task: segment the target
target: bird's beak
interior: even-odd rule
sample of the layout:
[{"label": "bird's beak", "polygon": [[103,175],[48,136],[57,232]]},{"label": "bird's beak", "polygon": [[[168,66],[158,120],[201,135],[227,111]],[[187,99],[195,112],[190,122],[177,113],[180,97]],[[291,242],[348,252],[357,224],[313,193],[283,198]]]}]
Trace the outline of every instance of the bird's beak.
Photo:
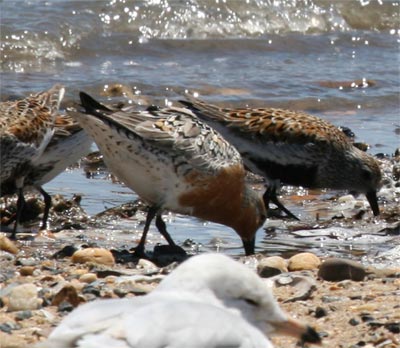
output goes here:
[{"label": "bird's beak", "polygon": [[380,214],[377,197],[376,192],[377,191],[370,191],[366,193],[366,196],[369,203],[373,212],[374,216],[378,216]]},{"label": "bird's beak", "polygon": [[286,321],[272,322],[271,324],[275,327],[276,333],[281,334],[292,336],[298,339],[303,343],[310,343],[321,344],[321,338],[317,332],[312,327],[303,324],[293,319],[289,319]]}]

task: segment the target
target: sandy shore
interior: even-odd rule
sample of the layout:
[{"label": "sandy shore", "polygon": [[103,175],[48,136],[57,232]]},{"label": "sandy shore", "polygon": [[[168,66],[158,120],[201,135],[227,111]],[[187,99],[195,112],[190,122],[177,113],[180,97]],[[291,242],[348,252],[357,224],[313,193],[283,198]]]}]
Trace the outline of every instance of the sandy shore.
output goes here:
[{"label": "sandy shore", "polygon": [[[82,303],[102,298],[130,297],[144,295],[156,287],[160,280],[174,268],[174,264],[161,268],[146,260],[121,264],[108,263],[107,258],[99,259],[102,264],[91,262],[80,264],[73,258],[67,256],[56,259],[48,255],[49,251],[43,251],[42,260],[31,256],[32,248],[16,241],[17,255],[2,250],[0,257],[2,268],[0,283],[0,336],[1,348],[31,347],[34,343],[45,339],[64,316]],[[325,281],[319,278],[316,270],[288,272],[291,277],[302,277],[307,281],[300,286],[278,284],[279,275],[274,277],[273,292],[284,309],[292,316],[310,324],[322,335],[324,347],[344,347],[348,348],[367,347],[394,348],[400,346],[400,269],[382,270],[370,273],[361,281],[344,280],[335,282]],[[273,337],[275,347],[295,347],[296,343],[293,339],[284,337]],[[264,256],[244,257],[240,261],[255,267]],[[296,300],[298,292],[307,294]]]}]

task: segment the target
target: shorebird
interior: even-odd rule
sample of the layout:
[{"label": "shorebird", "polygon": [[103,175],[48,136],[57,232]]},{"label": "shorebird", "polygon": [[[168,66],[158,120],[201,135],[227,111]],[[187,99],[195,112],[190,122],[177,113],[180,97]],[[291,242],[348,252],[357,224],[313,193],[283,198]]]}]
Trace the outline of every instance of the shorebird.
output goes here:
[{"label": "shorebird", "polygon": [[375,216],[379,215],[379,207],[376,193],[380,185],[381,173],[378,163],[372,156],[356,148],[340,129],[326,121],[306,113],[272,108],[252,108],[235,109],[221,108],[204,102],[187,94],[187,100],[179,101],[191,110],[202,120],[218,131],[239,150],[242,156],[246,167],[251,171],[266,178],[268,183],[268,187],[263,197],[266,208],[268,208],[270,200],[288,215],[298,220],[277,198],[277,191],[280,187],[281,183],[296,186],[311,188],[345,189],[353,193],[364,193]]},{"label": "shorebird", "polygon": [[59,113],[59,106],[65,91],[63,87],[57,85],[48,91],[39,93],[18,101],[8,101],[0,103],[1,127],[0,133],[1,149],[1,181],[0,188],[1,196],[18,193],[16,220],[14,226],[12,237],[15,238],[16,231],[23,208],[24,200],[23,190],[30,187],[34,187],[43,195],[45,206],[40,229],[46,229],[49,212],[51,205],[51,197],[41,186],[51,180],[90,151],[92,141],[73,118]]},{"label": "shorebird", "polygon": [[39,344],[37,348],[83,348],[96,347],[101,348],[118,347],[131,348],[190,347],[204,348],[231,347],[274,348],[268,337],[272,334],[281,334],[293,336],[305,343],[320,343],[320,336],[313,328],[289,317],[279,306],[268,285],[251,270],[242,264],[222,254],[204,254],[191,257],[163,279],[156,289],[144,296],[122,299],[111,299],[94,301],[80,306],[67,316],[50,335],[47,341]]},{"label": "shorebird", "polygon": [[262,198],[245,183],[245,172],[240,154],[214,130],[202,122],[186,108],[161,108],[153,106],[144,111],[138,111],[128,108],[117,111],[104,106],[82,91],[79,96],[85,113],[75,113],[74,117],[94,140],[104,157],[106,165],[118,178],[139,195],[150,207],[148,211],[143,233],[140,242],[136,248],[136,254],[144,253],[144,247],[147,234],[151,221],[156,217],[156,227],[172,247],[177,247],[169,235],[161,215],[163,209],[178,213],[189,215],[228,226],[234,229],[242,240],[246,254],[254,254],[255,234],[265,220],[266,213]]},{"label": "shorebird", "polygon": [[15,101],[8,101],[0,103],[0,113],[1,117],[0,124],[1,163],[1,171],[0,180],[1,194],[7,194],[16,189],[18,194],[16,220],[12,234],[14,239],[24,203],[23,189],[25,185],[25,178],[30,174],[33,167],[37,162],[45,150],[53,135],[54,131],[54,123],[57,112],[65,91],[62,86],[56,85],[47,91],[32,95],[24,99]]}]

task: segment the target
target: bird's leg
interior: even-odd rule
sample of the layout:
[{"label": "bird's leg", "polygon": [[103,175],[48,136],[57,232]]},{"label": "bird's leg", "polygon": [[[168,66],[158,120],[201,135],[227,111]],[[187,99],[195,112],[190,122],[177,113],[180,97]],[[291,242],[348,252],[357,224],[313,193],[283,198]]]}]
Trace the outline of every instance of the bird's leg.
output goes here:
[{"label": "bird's leg", "polygon": [[255,252],[255,238],[254,238],[250,240],[244,240],[242,239],[244,250],[245,248],[245,252],[246,256],[251,255],[253,255]]},{"label": "bird's leg", "polygon": [[22,213],[23,208],[25,204],[25,201],[23,191],[23,186],[22,186],[18,188],[18,189],[17,210],[15,220],[14,227],[12,233],[10,237],[12,239],[16,239],[16,235],[18,226]]},{"label": "bird's leg", "polygon": [[52,202],[51,196],[50,196],[41,186],[37,188],[42,195],[44,200],[45,205],[44,212],[41,225],[40,230],[45,230],[47,227],[47,222],[49,214],[49,212]]},{"label": "bird's leg", "polygon": [[144,256],[145,244],[147,235],[151,222],[154,218],[158,212],[159,208],[155,206],[150,206],[152,207],[149,207],[145,223],[145,226],[139,243],[135,248],[135,253],[139,256]]},{"label": "bird's leg", "polygon": [[[179,247],[181,246],[176,245],[169,233],[167,232],[166,225],[162,218],[161,212],[160,211],[157,215],[156,220],[156,226],[161,235],[166,239],[169,245],[168,249],[169,251],[170,252],[179,254],[186,255],[186,253],[183,248]],[[163,248],[162,249],[165,254],[167,246],[162,246],[157,249]]]},{"label": "bird's leg", "polygon": [[173,240],[168,232],[167,233],[166,225],[162,218],[161,212],[159,212],[156,217],[156,226],[161,235],[164,237],[171,246],[176,246],[175,242]]},{"label": "bird's leg", "polygon": [[266,208],[268,209],[270,201],[271,202],[273,203],[281,210],[289,217],[299,221],[300,219],[288,210],[278,199],[276,192],[276,188],[271,185],[270,187],[269,185],[263,196],[263,200]]}]

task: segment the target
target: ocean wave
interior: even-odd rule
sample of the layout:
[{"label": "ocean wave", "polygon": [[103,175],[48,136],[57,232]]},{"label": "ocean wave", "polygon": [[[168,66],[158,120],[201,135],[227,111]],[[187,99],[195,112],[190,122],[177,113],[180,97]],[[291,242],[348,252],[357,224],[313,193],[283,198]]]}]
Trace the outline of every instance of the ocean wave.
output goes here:
[{"label": "ocean wave", "polygon": [[131,7],[123,1],[112,0],[108,4],[99,15],[100,19],[109,30],[116,30],[129,31],[135,34],[142,40],[153,38],[184,39],[237,38],[257,37],[272,33],[277,34],[296,32],[307,34],[323,33],[335,31],[363,30],[386,31],[399,28],[400,20],[399,12],[400,8],[398,1],[371,0],[345,1],[309,0],[248,0],[244,1],[230,0],[192,0],[186,1],[152,0],[142,1]]},{"label": "ocean wave", "polygon": [[[2,4],[3,22],[8,29],[14,28],[20,35],[20,29],[38,31],[46,25],[34,18],[49,18],[52,22],[52,32],[61,32],[64,26],[70,29],[68,37],[74,41],[78,35],[106,35],[112,33],[130,33],[133,40],[145,41],[149,39],[202,39],[225,38],[255,38],[271,34],[298,33],[309,34],[358,30],[383,31],[387,32],[400,29],[400,1],[378,0],[341,0],[337,1],[317,0],[190,0],[183,1],[171,0],[147,0],[128,2],[124,0],[88,1],[83,2],[59,0],[43,4],[43,2],[6,2]],[[58,23],[59,29],[53,26]]]}]

